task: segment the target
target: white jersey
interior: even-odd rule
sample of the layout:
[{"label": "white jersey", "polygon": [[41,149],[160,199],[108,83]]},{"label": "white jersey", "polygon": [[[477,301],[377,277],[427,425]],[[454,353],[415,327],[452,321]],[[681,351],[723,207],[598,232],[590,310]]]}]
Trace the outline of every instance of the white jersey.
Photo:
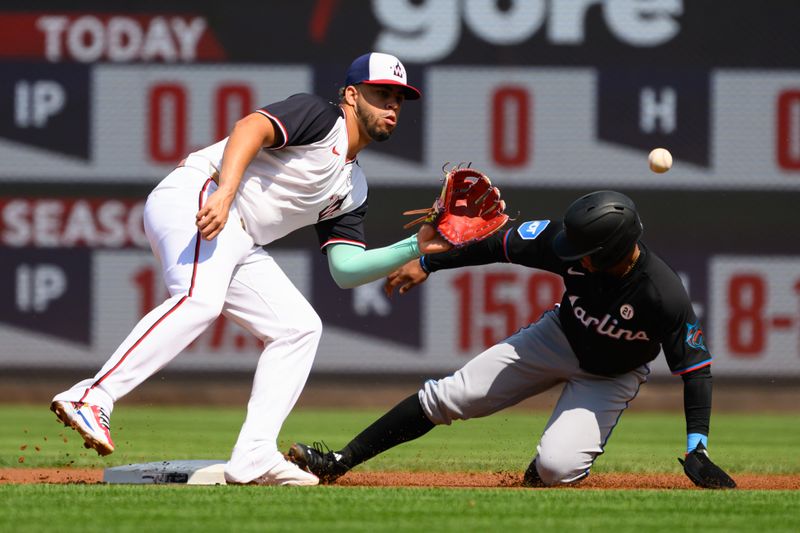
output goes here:
[{"label": "white jersey", "polygon": [[[277,146],[260,150],[243,175],[237,196],[237,207],[246,230],[253,238],[256,244],[265,245],[305,226],[316,225],[322,248],[333,242],[344,242],[364,246],[362,222],[368,191],[365,175],[356,160],[347,161],[348,137],[344,113],[340,107],[314,95],[299,94],[257,110],[272,121],[276,129]],[[192,154],[192,158],[202,157],[217,169],[221,168],[223,152],[228,140],[226,139]]]}]

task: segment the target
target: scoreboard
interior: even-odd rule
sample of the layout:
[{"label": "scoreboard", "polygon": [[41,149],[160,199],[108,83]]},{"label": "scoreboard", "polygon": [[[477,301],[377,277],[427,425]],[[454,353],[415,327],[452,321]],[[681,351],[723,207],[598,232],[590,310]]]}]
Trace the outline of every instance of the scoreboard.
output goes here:
[{"label": "scoreboard", "polygon": [[[646,241],[678,270],[704,327],[717,375],[800,378],[800,257],[794,236],[800,230],[795,213],[800,191],[800,3],[699,0],[390,0],[235,3],[162,0],[155,9],[124,1],[97,10],[98,3],[41,0],[33,7],[16,1],[0,9],[0,288],[0,367],[97,368],[142,315],[165,296],[157,265],[149,252],[141,221],[145,195],[190,152],[224,138],[237,119],[260,107],[302,91],[334,99],[351,60],[371,49],[398,55],[423,99],[406,103],[390,143],[374,143],[358,156],[371,187],[368,228],[371,248],[401,239],[400,205],[411,209],[438,187],[443,165],[469,162],[492,177],[512,211],[527,217],[554,218],[579,194],[609,187],[631,194],[643,214]],[[561,298],[561,280],[547,273],[503,264],[437,273],[429,283],[401,298],[385,299],[379,282],[344,292],[333,285],[314,240],[291,235],[269,250],[323,318],[325,333],[314,369],[331,372],[446,372],[535,319]],[[192,371],[253,368],[260,351],[253,338],[222,318],[171,365]],[[671,150],[675,166],[659,176],[648,169],[647,154],[657,145]],[[668,372],[663,362],[654,364],[655,374]]]},{"label": "scoreboard", "polygon": [[[0,304],[0,367],[31,366],[66,367],[91,367],[102,364],[135,322],[167,297],[158,265],[148,249],[141,227],[142,202],[122,198],[22,199],[0,201],[0,289],[6,297]],[[429,282],[401,297],[387,299],[382,291],[382,280],[351,290],[341,290],[331,281],[325,257],[314,248],[269,250],[275,259],[321,316],[326,329],[314,369],[329,372],[450,372],[467,360],[530,323],[561,300],[563,289],[561,278],[548,272],[505,264],[436,272]],[[716,375],[800,377],[800,258],[796,256],[708,255],[701,269],[679,271],[706,333]],[[188,354],[171,364],[171,368],[199,371],[250,369],[262,351],[256,339],[222,317],[191,346]],[[668,374],[663,358],[654,364],[654,374]]]},{"label": "scoreboard", "polygon": [[795,373],[800,367],[800,257],[781,257],[717,256],[710,261],[711,308],[712,312],[710,325],[711,341],[716,356],[725,358],[725,365],[733,371],[744,369],[755,372],[760,364],[768,368],[784,368],[790,373]]},{"label": "scoreboard", "polygon": [[[502,186],[540,187],[569,186],[713,189],[800,190],[800,72],[665,69],[477,67],[431,66],[420,71],[424,100],[407,103],[403,111],[418,114],[406,121],[402,115],[396,141],[370,147],[359,157],[372,185],[403,186],[430,183],[445,162],[471,161]],[[325,79],[323,69],[308,65],[99,65],[27,64],[0,64],[5,74],[0,84],[0,93],[12,112],[0,114],[0,181],[45,180],[49,182],[156,183],[189,153],[225,137],[235,121],[257,108],[299,92],[315,92]],[[676,165],[668,175],[659,178],[649,173],[645,156],[656,145],[670,149]]]}]

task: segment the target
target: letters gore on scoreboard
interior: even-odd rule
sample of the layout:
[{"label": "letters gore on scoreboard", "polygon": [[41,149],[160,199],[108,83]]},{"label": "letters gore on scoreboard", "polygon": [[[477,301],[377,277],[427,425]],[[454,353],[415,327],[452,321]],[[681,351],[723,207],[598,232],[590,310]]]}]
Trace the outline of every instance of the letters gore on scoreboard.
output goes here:
[{"label": "letters gore on scoreboard", "polygon": [[148,244],[143,228],[142,218],[144,199],[93,199],[0,198],[0,246],[16,247],[63,248],[79,247],[100,248],[146,248]]},{"label": "letters gore on scoreboard", "polygon": [[175,15],[92,14],[62,14],[9,13],[0,15],[0,24],[5,30],[0,36],[0,57],[30,58],[45,59],[52,62],[90,62],[99,61],[122,62],[169,62],[217,61],[226,59],[226,55],[204,17],[191,14]]},{"label": "letters gore on scoreboard", "polygon": [[590,7],[601,8],[608,31],[621,42],[632,47],[654,47],[667,43],[678,35],[681,30],[680,17],[683,13],[683,2],[679,0],[658,3],[647,0],[633,0],[612,4],[601,0],[573,0],[569,2],[548,2],[544,0],[512,2],[509,8],[501,8],[497,2],[451,2],[448,7],[436,2],[383,2],[373,9],[381,28],[376,41],[376,48],[400,54],[405,60],[423,62],[440,60],[454,52],[460,44],[462,31],[468,31],[485,43],[496,46],[511,46],[526,42],[541,31],[545,40],[552,45],[574,46],[585,44],[587,37],[587,20]]}]

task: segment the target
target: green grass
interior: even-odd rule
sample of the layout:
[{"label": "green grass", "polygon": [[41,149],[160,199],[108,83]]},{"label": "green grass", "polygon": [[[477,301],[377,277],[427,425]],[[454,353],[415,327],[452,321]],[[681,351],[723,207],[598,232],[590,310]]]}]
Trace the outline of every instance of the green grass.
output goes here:
[{"label": "green grass", "polygon": [[[227,459],[236,439],[244,414],[243,409],[167,407],[130,407],[121,405],[112,416],[112,430],[118,451],[106,458],[100,458],[92,451],[84,450],[76,433],[55,423],[55,417],[46,407],[22,406],[0,406],[0,466],[46,467],[61,466],[101,467],[167,459]],[[546,414],[511,411],[486,418],[454,423],[451,427],[437,427],[424,437],[391,450],[361,466],[362,470],[455,471],[519,471],[527,465],[534,453],[536,443],[547,419]],[[713,458],[732,472],[770,473],[800,473],[800,418],[796,414],[778,415],[720,414],[713,415],[710,447]],[[682,414],[648,413],[631,412],[624,415],[592,471],[599,472],[680,472],[677,458],[684,447],[684,423]],[[296,410],[287,420],[278,442],[284,451],[293,441],[310,442],[321,439],[337,450],[382,413],[378,411]]]},{"label": "green grass", "polygon": [[[216,531],[493,531],[497,530],[578,531],[800,531],[800,491],[574,490],[377,488],[324,486],[308,488],[64,485],[0,485],[0,531]],[[120,405],[111,420],[118,451],[106,459],[84,449],[73,432],[58,425],[45,406],[0,406],[0,466],[29,467],[77,466],[98,467],[167,459],[227,459],[244,415],[243,409],[140,407]],[[546,420],[545,414],[513,411],[435,429],[423,438],[393,449],[358,468],[366,470],[520,471],[528,464]],[[800,419],[795,415],[713,415],[710,451],[717,461],[733,473],[800,473]],[[630,413],[625,414],[593,472],[680,472],[676,457],[682,454],[684,424],[682,414]],[[288,418],[279,441],[283,450],[294,441],[324,440],[337,449],[382,413],[377,411],[297,410]]]},{"label": "green grass", "polygon": [[480,531],[565,531],[664,532],[795,531],[800,530],[800,492],[776,491],[612,491],[559,489],[543,490],[509,490],[314,487],[308,488],[260,487],[89,486],[28,485],[24,486],[0,486],[0,531],[30,532],[53,531],[153,532],[158,531]]}]

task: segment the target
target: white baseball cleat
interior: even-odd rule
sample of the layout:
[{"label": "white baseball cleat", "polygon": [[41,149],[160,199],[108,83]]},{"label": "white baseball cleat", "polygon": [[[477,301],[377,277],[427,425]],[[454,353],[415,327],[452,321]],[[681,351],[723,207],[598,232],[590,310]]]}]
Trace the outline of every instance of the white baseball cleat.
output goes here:
[{"label": "white baseball cleat", "polygon": [[51,405],[51,409],[63,424],[76,430],[84,438],[84,447],[95,449],[100,456],[110,455],[115,449],[110,433],[109,418],[106,412],[98,406],[85,403],[66,401],[54,401]]},{"label": "white baseball cleat", "polygon": [[277,464],[258,477],[248,482],[242,483],[231,480],[226,474],[226,483],[231,484],[256,485],[302,486],[314,486],[319,484],[319,478],[315,475],[301,469],[296,465],[282,458]]}]

